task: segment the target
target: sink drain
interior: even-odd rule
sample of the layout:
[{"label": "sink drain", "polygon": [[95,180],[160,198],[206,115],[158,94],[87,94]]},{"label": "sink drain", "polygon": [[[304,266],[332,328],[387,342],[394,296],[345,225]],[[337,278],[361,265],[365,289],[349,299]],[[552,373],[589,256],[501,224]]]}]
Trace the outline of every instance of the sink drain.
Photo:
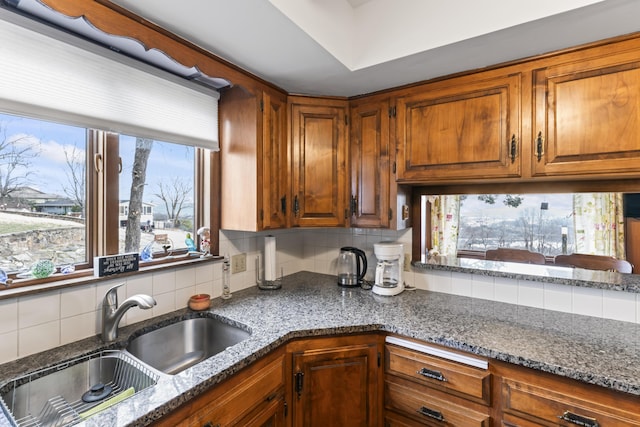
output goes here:
[{"label": "sink drain", "polygon": [[107,397],[112,391],[112,387],[108,385],[102,383],[98,383],[93,385],[89,390],[82,395],[82,401],[89,403],[98,401],[103,399]]}]

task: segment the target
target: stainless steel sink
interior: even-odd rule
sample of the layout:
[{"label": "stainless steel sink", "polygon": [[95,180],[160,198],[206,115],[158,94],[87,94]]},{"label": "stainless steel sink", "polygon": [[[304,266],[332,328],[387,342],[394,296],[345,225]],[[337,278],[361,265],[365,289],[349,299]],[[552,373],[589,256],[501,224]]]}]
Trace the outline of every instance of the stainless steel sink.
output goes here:
[{"label": "stainless steel sink", "polygon": [[158,370],[168,374],[176,374],[207,358],[212,356],[248,338],[251,334],[244,329],[225,323],[217,318],[196,318],[185,320],[151,331],[133,339],[128,345],[126,350],[140,360]]},{"label": "stainless steel sink", "polygon": [[17,426],[64,426],[76,424],[86,418],[90,409],[117,396],[119,401],[122,397],[138,392],[157,383],[159,375],[121,351],[102,351],[62,363],[50,368],[37,371],[13,380],[3,386],[0,390],[1,401],[5,411]]}]

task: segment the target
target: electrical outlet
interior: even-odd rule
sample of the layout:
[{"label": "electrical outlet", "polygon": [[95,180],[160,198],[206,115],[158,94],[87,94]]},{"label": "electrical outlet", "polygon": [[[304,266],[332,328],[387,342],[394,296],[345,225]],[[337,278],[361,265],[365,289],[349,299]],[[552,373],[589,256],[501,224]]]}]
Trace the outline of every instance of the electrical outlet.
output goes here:
[{"label": "electrical outlet", "polygon": [[403,269],[408,272],[411,271],[411,254],[409,253],[405,253],[404,260],[404,264]]},{"label": "electrical outlet", "polygon": [[245,271],[246,271],[246,253],[239,253],[241,254],[234,255],[232,256],[231,261],[232,267],[231,265],[231,270],[232,274],[239,273]]}]

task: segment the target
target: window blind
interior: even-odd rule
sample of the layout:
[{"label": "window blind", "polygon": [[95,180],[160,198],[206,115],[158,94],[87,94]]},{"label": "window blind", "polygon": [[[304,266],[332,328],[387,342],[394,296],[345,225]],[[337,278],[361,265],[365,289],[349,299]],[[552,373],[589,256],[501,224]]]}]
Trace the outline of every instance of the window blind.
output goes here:
[{"label": "window blind", "polygon": [[200,86],[63,32],[51,28],[0,8],[0,87],[0,111],[49,120],[72,125],[94,128],[158,140],[202,147],[215,151],[219,150],[218,133],[218,106],[219,94],[214,90]]}]

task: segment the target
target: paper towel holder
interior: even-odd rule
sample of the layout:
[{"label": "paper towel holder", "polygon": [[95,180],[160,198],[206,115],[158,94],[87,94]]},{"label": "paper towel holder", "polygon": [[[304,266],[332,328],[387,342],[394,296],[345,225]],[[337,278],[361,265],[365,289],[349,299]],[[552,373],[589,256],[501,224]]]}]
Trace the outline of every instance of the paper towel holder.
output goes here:
[{"label": "paper towel holder", "polygon": [[260,254],[256,258],[256,282],[259,289],[264,290],[276,290],[281,288],[282,286],[283,269],[281,266],[281,272],[280,277],[269,281],[264,279],[264,276],[262,268],[262,264],[260,260]]}]

